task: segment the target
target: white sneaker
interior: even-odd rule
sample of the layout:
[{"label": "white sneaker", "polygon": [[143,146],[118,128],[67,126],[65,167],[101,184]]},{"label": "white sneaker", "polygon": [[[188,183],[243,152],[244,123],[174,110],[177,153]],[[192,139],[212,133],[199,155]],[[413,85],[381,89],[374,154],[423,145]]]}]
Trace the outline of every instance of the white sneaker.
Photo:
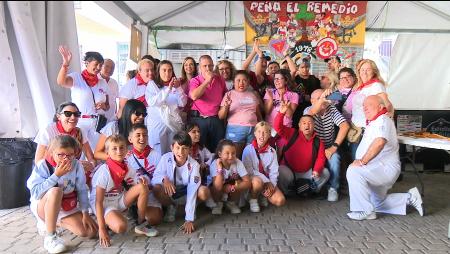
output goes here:
[{"label": "white sneaker", "polygon": [[221,215],[222,213],[223,206],[223,202],[217,202],[215,207],[213,208],[212,209],[212,214],[215,215]]},{"label": "white sneaker", "polygon": [[376,219],[376,213],[374,212],[368,213],[363,211],[361,212],[353,212],[347,213],[347,215],[350,219],[357,220],[372,220]]},{"label": "white sneaker", "polygon": [[338,193],[335,188],[330,187],[328,191],[328,195],[327,200],[331,202],[335,202],[338,201]]},{"label": "white sneaker", "polygon": [[236,214],[242,213],[241,212],[241,211],[239,207],[237,206],[235,202],[231,201],[227,201],[225,204],[226,208],[231,212],[229,213]]},{"label": "white sneaker", "polygon": [[217,206],[217,205],[211,197],[210,198],[206,200],[205,205],[209,208],[213,208]]},{"label": "white sneaker", "polygon": [[258,213],[256,212],[260,212],[260,208],[258,202],[258,200],[256,199],[251,199],[249,200],[250,208],[251,212]]},{"label": "white sneaker", "polygon": [[420,216],[423,216],[424,214],[423,207],[422,203],[423,203],[421,196],[417,188],[418,187],[415,187],[411,189],[407,192],[411,195],[410,196],[408,199],[407,204],[412,206],[419,212]]},{"label": "white sneaker", "polygon": [[261,206],[266,207],[268,207],[269,203],[268,204],[268,199],[265,197],[261,195],[260,196],[259,201],[261,205]]},{"label": "white sneaker", "polygon": [[42,220],[38,219],[37,222],[36,227],[37,225],[38,233],[41,236],[45,236],[46,234],[46,226],[44,222]]},{"label": "white sneaker", "polygon": [[66,245],[65,247],[64,242],[60,237],[59,238],[55,232],[53,235],[49,235],[45,236],[44,241],[44,247],[48,252],[49,253],[60,253],[65,251],[66,249]]},{"label": "white sneaker", "polygon": [[142,235],[144,235],[148,237],[154,237],[158,235],[158,230],[150,225],[146,220],[145,222],[135,226],[135,233]]},{"label": "white sneaker", "polygon": [[164,218],[164,221],[167,222],[173,222],[175,221],[176,213],[176,207],[173,205],[169,205],[167,208]]}]

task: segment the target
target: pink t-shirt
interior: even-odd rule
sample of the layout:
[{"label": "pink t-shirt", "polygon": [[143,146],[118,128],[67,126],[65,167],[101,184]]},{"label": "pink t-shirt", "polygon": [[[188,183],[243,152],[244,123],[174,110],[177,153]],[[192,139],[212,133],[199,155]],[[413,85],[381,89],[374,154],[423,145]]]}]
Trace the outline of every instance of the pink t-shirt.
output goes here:
[{"label": "pink t-shirt", "polygon": [[245,126],[249,126],[254,127],[257,123],[257,118],[256,111],[258,106],[258,100],[256,97],[254,92],[248,91],[240,92],[235,90],[231,90],[225,94],[221,103],[221,106],[224,106],[226,98],[229,95],[232,102],[231,103],[230,108],[228,114],[228,124],[233,125]]},{"label": "pink t-shirt", "polygon": [[[273,108],[270,114],[266,116],[266,121],[272,125],[273,127],[273,122],[275,118],[278,113],[281,106],[281,97],[279,93],[278,93],[276,89],[269,89],[272,93],[273,97]],[[283,99],[287,102],[291,102],[291,104],[297,104],[298,106],[299,97],[297,93],[289,91],[287,91],[284,95]],[[285,115],[283,122],[284,126],[291,127],[292,127],[292,118]],[[264,95],[264,100],[269,100],[269,96],[266,91],[265,97]]]},{"label": "pink t-shirt", "polygon": [[[205,90],[204,94],[198,99],[192,102],[192,106],[191,109],[199,111],[201,115],[206,116],[217,116],[223,96],[227,90],[226,89],[225,81],[220,75],[216,75],[208,86]],[[202,84],[205,80],[201,74],[190,80],[189,87],[189,92],[191,92]]]}]

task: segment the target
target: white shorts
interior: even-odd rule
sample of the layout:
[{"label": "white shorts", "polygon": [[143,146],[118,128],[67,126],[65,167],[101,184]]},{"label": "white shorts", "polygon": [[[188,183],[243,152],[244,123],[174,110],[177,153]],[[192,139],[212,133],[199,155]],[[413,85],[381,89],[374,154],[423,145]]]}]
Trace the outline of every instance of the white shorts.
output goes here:
[{"label": "white shorts", "polygon": [[[73,209],[69,211],[64,211],[61,207],[59,214],[58,212],[57,223],[58,223],[64,218],[75,213],[80,212],[80,210],[78,207],[78,206]],[[38,207],[39,200],[35,200],[37,201],[32,201],[30,204],[30,209],[38,221],[45,224],[45,221],[40,218],[37,211]]]},{"label": "white shorts", "polygon": [[[103,202],[104,212],[104,216],[105,216],[110,212],[116,210],[120,212],[122,212],[127,209],[127,208],[124,202],[124,193],[118,194],[120,195],[109,197],[105,197]],[[95,201],[91,203],[91,208],[96,216],[96,212]]]},{"label": "white shorts", "polygon": [[155,198],[157,197],[155,197],[153,192],[150,192],[148,196],[147,205],[147,206],[152,207],[162,208],[161,203]]}]

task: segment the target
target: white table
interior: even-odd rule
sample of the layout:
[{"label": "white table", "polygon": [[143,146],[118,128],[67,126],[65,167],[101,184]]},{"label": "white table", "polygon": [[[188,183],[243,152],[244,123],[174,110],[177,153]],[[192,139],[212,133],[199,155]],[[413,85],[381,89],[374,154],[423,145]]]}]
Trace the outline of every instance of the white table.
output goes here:
[{"label": "white table", "polygon": [[419,174],[417,168],[415,164],[415,160],[416,152],[422,149],[426,148],[430,148],[444,150],[450,154],[450,141],[445,139],[427,138],[419,138],[415,137],[403,136],[399,133],[398,138],[399,144],[412,145],[412,152],[403,157],[404,158],[408,159],[411,163],[419,180],[421,187],[421,191],[422,197],[424,194],[424,186]]}]

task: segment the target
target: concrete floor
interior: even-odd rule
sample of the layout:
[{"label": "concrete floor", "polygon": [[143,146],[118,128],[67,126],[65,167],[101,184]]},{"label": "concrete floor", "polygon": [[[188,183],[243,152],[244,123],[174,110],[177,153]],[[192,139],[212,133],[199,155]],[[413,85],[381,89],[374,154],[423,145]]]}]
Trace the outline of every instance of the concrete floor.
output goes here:
[{"label": "concrete floor", "polygon": [[[424,200],[427,212],[426,217],[420,217],[414,209],[407,216],[379,215],[377,220],[357,222],[349,220],[345,215],[349,208],[348,196],[342,195],[339,202],[331,203],[325,200],[299,199],[288,199],[287,204],[280,208],[270,207],[257,214],[251,213],[246,207],[240,215],[232,215],[226,212],[221,216],[214,216],[204,207],[200,205],[196,224],[197,231],[190,235],[185,235],[177,229],[183,222],[184,217],[180,212],[175,223],[159,225],[160,236],[153,238],[147,238],[135,235],[131,230],[126,234],[113,236],[111,248],[100,248],[97,240],[90,240],[77,237],[66,231],[61,233],[72,253],[239,253],[412,253],[450,253],[450,241],[447,237],[450,218],[450,173],[422,173],[422,177],[426,187]],[[43,246],[43,238],[37,234],[35,220],[27,207],[8,210],[0,210],[0,253],[45,253]],[[410,172],[405,172],[403,180],[395,185],[392,192],[406,192],[409,188],[418,185],[417,177]]]}]

